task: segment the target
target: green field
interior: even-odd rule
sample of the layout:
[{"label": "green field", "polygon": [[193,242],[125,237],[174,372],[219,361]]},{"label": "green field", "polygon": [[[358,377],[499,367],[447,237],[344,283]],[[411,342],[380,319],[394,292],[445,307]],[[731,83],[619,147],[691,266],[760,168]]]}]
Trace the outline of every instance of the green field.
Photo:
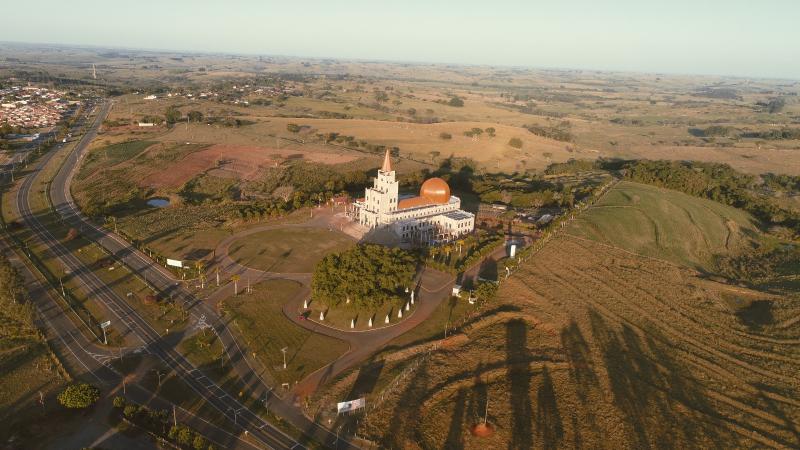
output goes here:
[{"label": "green field", "polygon": [[568,229],[568,233],[618,247],[639,254],[663,259],[700,270],[713,269],[716,256],[734,254],[751,246],[759,235],[756,220],[746,212],[711,201],[694,197],[679,192],[623,181],[610,191],[596,204],[578,217]]},{"label": "green field", "polygon": [[258,232],[239,239],[232,244],[230,250],[230,256],[238,262],[246,266],[272,272],[297,273],[309,273],[313,271],[315,264],[327,254],[333,252],[343,250],[355,244],[351,238],[342,233],[321,228],[301,227],[284,227]]},{"label": "green field", "polygon": [[[294,281],[277,279],[263,282],[254,286],[251,294],[240,294],[225,301],[225,312],[230,315],[235,326],[244,336],[247,348],[262,362],[271,376],[279,382],[288,382],[299,381],[309,374],[336,359],[349,348],[344,342],[311,332],[294,324],[283,314],[282,307],[285,303],[297,295],[302,286]],[[287,370],[282,370],[283,356],[280,349],[287,347]]]}]

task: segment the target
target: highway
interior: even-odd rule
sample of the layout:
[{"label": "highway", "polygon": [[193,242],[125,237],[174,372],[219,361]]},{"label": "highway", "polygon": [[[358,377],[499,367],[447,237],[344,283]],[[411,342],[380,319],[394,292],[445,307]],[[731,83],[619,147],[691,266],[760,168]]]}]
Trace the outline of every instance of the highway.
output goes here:
[{"label": "highway", "polygon": [[[159,330],[155,330],[127,301],[107,286],[62,245],[38,220],[30,204],[35,176],[28,176],[20,186],[15,201],[24,222],[70,273],[89,289],[90,295],[111,312],[112,325],[130,340],[171,367],[187,386],[210,405],[229,418],[234,427],[246,431],[250,438],[266,448],[285,449],[300,449],[304,447],[294,439],[268,423],[220,387],[191,364],[187,359],[163,340]],[[271,390],[251,366],[235,338],[214,309],[199,301],[177,283],[169,273],[119,237],[92,224],[80,214],[70,194],[70,184],[88,145],[95,137],[99,128],[111,107],[111,103],[104,103],[93,123],[68,156],[51,184],[50,195],[56,210],[68,224],[79,229],[84,237],[98,243],[134,272],[139,274],[163,294],[168,295],[185,304],[195,318],[204,316],[206,321],[219,336],[232,366],[241,380],[243,391],[256,398],[265,398]],[[270,411],[313,438],[331,448],[344,449],[355,448],[305,417],[299,409],[271,395],[269,402]],[[54,149],[37,161],[37,168],[44,167],[58,151]],[[57,335],[69,334],[69,330],[56,330]]]}]

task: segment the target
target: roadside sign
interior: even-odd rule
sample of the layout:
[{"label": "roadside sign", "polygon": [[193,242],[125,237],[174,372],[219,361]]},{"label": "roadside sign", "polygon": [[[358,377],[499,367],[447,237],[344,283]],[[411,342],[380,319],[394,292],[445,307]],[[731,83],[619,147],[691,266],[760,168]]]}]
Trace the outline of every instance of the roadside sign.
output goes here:
[{"label": "roadside sign", "polygon": [[111,320],[104,322],[100,324],[101,328],[106,328],[111,325]]},{"label": "roadside sign", "polygon": [[176,267],[181,268],[183,267],[182,261],[179,260],[167,259],[167,265]]},{"label": "roadside sign", "polygon": [[358,399],[350,401],[342,402],[337,403],[337,414],[338,414],[355,410],[365,407],[365,398],[363,397]]}]

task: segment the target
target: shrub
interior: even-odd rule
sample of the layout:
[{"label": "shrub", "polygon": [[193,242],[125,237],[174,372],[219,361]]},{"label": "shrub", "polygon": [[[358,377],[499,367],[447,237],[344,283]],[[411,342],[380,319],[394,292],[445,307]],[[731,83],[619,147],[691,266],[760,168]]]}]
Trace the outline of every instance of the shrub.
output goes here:
[{"label": "shrub", "polygon": [[191,444],[193,440],[193,434],[191,430],[187,427],[182,426],[177,434],[177,441],[179,444],[187,446]]},{"label": "shrub", "polygon": [[126,402],[125,398],[120,396],[116,396],[113,400],[113,406],[116,408],[125,408],[126,404]]},{"label": "shrub", "polygon": [[204,437],[200,435],[196,435],[192,443],[193,448],[196,450],[202,450],[206,448],[207,447],[207,443],[205,438]]},{"label": "shrub", "polygon": [[99,399],[100,391],[95,387],[86,383],[68,385],[58,396],[59,403],[68,408],[86,408],[94,404]]},{"label": "shrub", "polygon": [[496,295],[498,288],[497,284],[490,282],[484,282],[479,284],[478,284],[475,290],[476,296],[482,301],[488,301],[493,299]]},{"label": "shrub", "polygon": [[521,139],[514,137],[516,138],[511,138],[508,143],[508,145],[515,148],[520,149],[523,147],[523,143]]},{"label": "shrub", "polygon": [[464,106],[464,102],[461,98],[457,97],[453,97],[449,100],[448,104],[449,106],[458,107],[462,107]]},{"label": "shrub", "polygon": [[136,416],[139,411],[139,407],[136,405],[128,405],[124,407],[123,414],[126,418],[131,419],[132,419]]},{"label": "shrub", "polygon": [[447,140],[452,139],[452,135],[449,133],[445,132],[441,132],[439,135],[440,139]]}]

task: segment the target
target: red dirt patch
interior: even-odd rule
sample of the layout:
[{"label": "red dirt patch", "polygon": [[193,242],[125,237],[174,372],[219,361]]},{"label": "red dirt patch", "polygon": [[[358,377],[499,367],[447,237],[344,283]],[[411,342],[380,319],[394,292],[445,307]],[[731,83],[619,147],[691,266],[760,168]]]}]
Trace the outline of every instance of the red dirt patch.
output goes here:
[{"label": "red dirt patch", "polygon": [[158,188],[164,187],[173,188],[178,188],[198,174],[211,170],[212,175],[225,178],[233,178],[241,180],[252,180],[257,178],[265,168],[277,166],[288,159],[299,160],[325,164],[339,164],[356,160],[357,156],[317,152],[307,152],[300,150],[282,150],[266,147],[222,145],[217,144],[190,154],[179,161],[145,177],[142,181],[143,185]]},{"label": "red dirt patch", "polygon": [[492,425],[487,423],[479,423],[471,427],[471,434],[477,437],[489,437],[494,433],[494,429]]}]

